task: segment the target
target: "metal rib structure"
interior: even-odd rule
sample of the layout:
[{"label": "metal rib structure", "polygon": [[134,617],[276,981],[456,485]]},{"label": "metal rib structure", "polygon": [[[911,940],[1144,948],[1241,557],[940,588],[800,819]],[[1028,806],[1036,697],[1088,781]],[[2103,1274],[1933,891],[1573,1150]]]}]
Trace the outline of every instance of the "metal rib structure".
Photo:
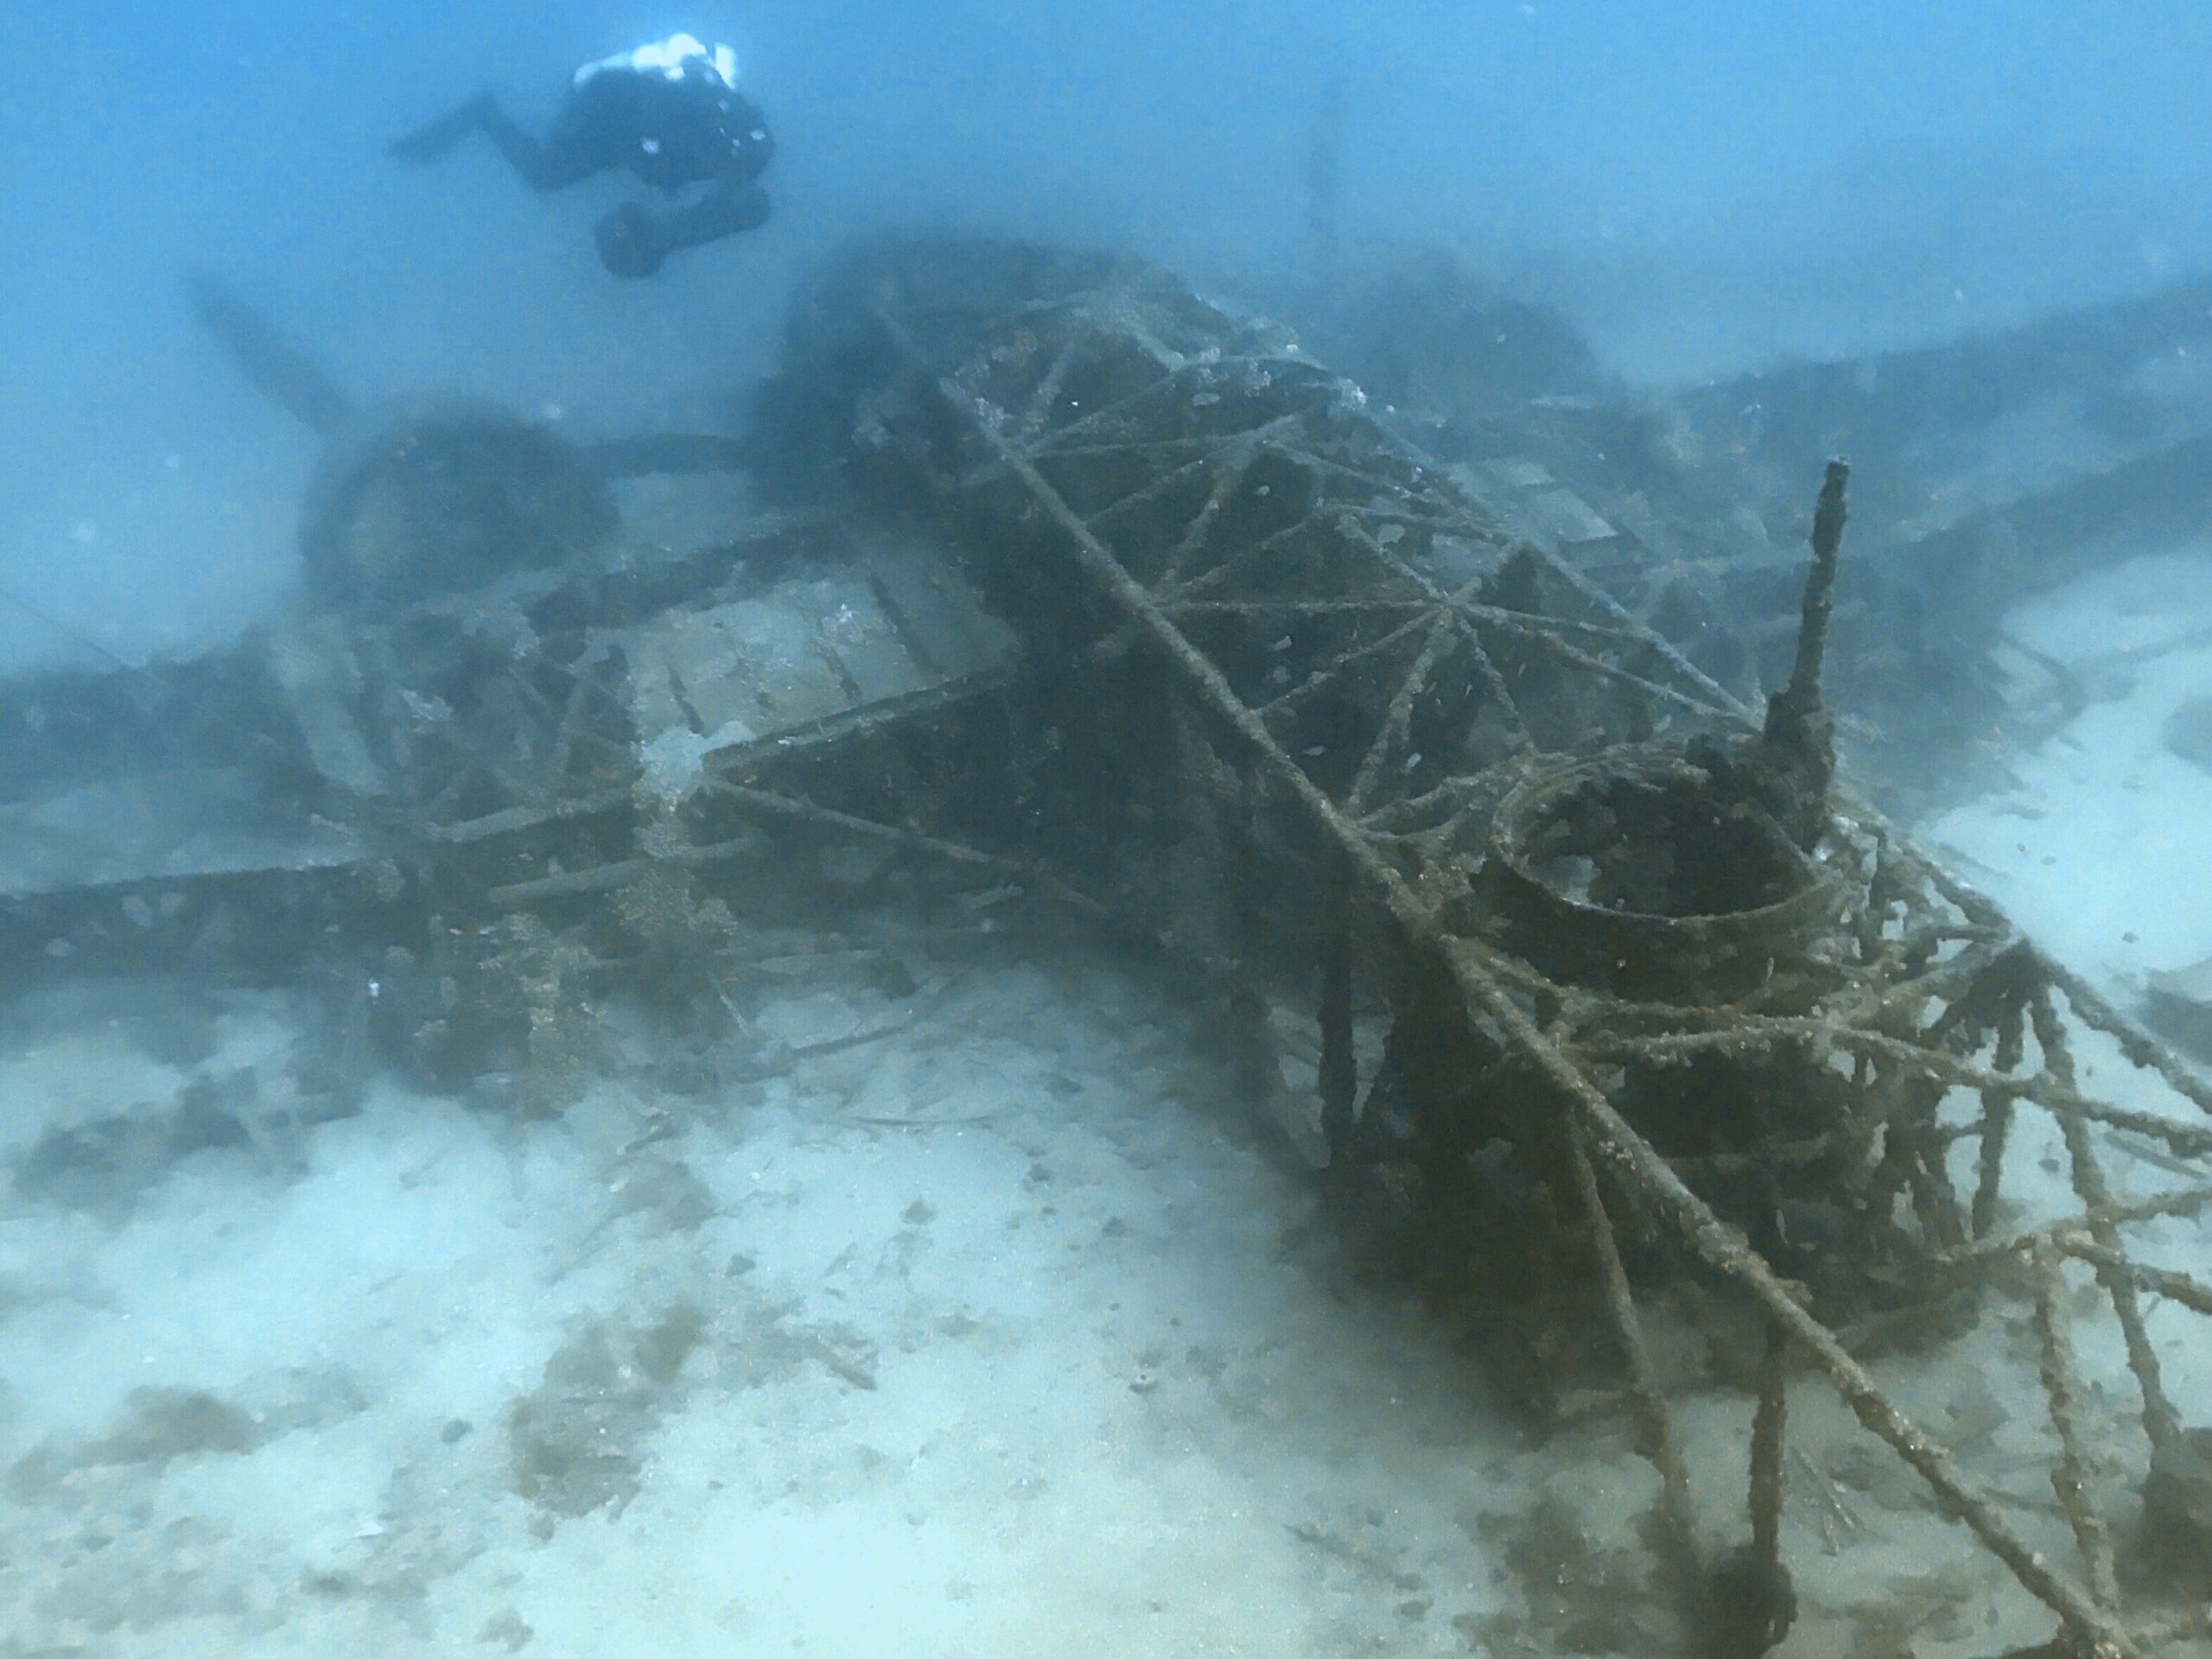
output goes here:
[{"label": "metal rib structure", "polygon": [[[994,245],[918,244],[867,254],[823,288],[794,339],[794,378],[837,385],[861,468],[950,524],[982,589],[1046,665],[1080,676],[1125,659],[1198,735],[1178,779],[1212,796],[1271,899],[1249,906],[1249,950],[1320,978],[1322,1124],[1338,1171],[1400,1165],[1417,1217],[1471,1205],[1550,1216],[1619,1347],[1669,1550],[1704,1568],[1710,1644],[1761,1652],[1789,1622],[1745,1586],[1786,1582],[1794,1548],[1783,1517],[1786,1378],[1809,1371],[1912,1471],[1936,1505],[2056,1616],[2066,1650],[2139,1655],[2180,1639],[2179,1595],[2114,1568],[2115,1537],[2181,1515],[2179,1469],[2202,1451],[2162,1382],[2160,1352],[2183,1309],[2212,1310],[2212,1287],[2158,1255],[2212,1197],[2212,1093],[1875,815],[1830,793],[1794,681],[1765,726],[1554,551],[1503,534],[1496,518],[1370,416],[1359,394],[1271,332],[1234,318],[1147,265]],[[2001,1493],[1901,1407],[1854,1350],[1866,1332],[1965,1300],[1984,1332],[2012,1332],[2026,1390],[2047,1399],[2052,1508]],[[1647,1332],[1658,1251],[1727,1285],[1764,1331],[1745,1548],[1713,1550]],[[1389,1027],[1382,1066],[1362,1078],[1349,1036],[1354,1001],[1380,1006]],[[2086,1264],[2102,1295],[2094,1347],[2118,1363],[2094,1376],[2067,1262]],[[1501,1142],[1518,1166],[1510,1199],[1470,1169]],[[1393,1110],[1414,1128],[1392,1144],[1377,1128]]]}]

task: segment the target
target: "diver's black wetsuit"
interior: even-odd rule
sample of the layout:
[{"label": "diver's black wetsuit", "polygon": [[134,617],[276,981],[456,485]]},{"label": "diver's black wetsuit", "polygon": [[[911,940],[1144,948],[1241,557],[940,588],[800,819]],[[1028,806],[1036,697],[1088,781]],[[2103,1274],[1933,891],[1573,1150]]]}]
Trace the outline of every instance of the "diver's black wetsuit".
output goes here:
[{"label": "diver's black wetsuit", "polygon": [[653,274],[670,253],[760,226],[770,215],[769,198],[757,181],[773,155],[774,143],[759,108],[738,92],[704,54],[685,57],[673,66],[641,67],[620,59],[581,70],[547,137],[541,141],[510,118],[487,92],[395,143],[390,151],[398,160],[423,164],[446,156],[474,130],[485,132],[525,183],[542,192],[564,188],[601,172],[621,169],[671,196],[703,185],[697,195],[657,212],[627,202],[602,219],[595,234],[601,262],[617,276],[640,277]]}]

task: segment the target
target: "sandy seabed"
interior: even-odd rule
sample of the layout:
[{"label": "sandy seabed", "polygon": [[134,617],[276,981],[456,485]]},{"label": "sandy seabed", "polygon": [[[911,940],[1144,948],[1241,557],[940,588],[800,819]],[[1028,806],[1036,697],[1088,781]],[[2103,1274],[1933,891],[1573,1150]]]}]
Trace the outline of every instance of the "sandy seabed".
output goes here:
[{"label": "sandy seabed", "polygon": [[[533,1118],[378,1081],[339,1099],[319,1084],[329,1040],[303,1001],[157,984],[85,986],[30,999],[6,1014],[0,1087],[0,1656],[395,1654],[944,1656],[1436,1654],[1609,1650],[1599,1629],[1544,1601],[1547,1570],[1599,1601],[1651,1501],[1653,1478],[1611,1418],[1546,1440],[1491,1404],[1465,1342],[1406,1300],[1351,1283],[1296,1161],[1234,1089],[1203,1017],[1116,960],[1073,954],[1046,964],[918,963],[911,996],[822,974],[747,1005],[744,1051],[793,1057],[764,1076],[673,1092],[655,1084],[653,1028],[612,1019],[599,1076],[558,1116]],[[2165,709],[2212,683],[2212,654],[2162,617],[2211,585],[2196,563],[2115,572],[2015,620],[2060,644],[2090,607],[2140,622],[2124,662],[2082,661],[2089,705],[1997,795],[1926,827],[2042,937],[2105,983],[2212,951],[2212,897],[2200,880],[2212,781],[2156,749]],[[1786,1654],[1989,1653],[2045,1634],[1901,1475],[1806,1389],[1789,1503],[1809,1615]],[[2039,1402],[1997,1397],[1972,1366],[1885,1373],[1912,1405],[2025,1486],[2040,1466]],[[1739,1395],[1683,1405],[1692,1461],[1734,1479],[1748,1412]],[[2201,1332],[2161,1321],[2185,1401],[2204,1399]],[[1578,1546],[1548,1568],[1539,1533],[1547,1516],[1572,1515]],[[1823,1611],[1877,1603],[1890,1648]],[[2167,1254],[2203,1266],[2202,1231],[2175,1228]]]},{"label": "sandy seabed", "polygon": [[[118,987],[21,1011],[0,1096],[20,1104],[0,1130],[17,1179],[0,1235],[0,1372],[7,1384],[0,1525],[0,1654],[191,1654],[514,1650],[563,1654],[1192,1652],[1458,1651],[1492,1592],[1469,1581],[1469,1540],[1514,1440],[1475,1412],[1466,1370],[1417,1313],[1326,1294],[1283,1243],[1313,1200],[1255,1137],[1223,1123],[1203,1094],[1217,1084],[1194,1022],[1107,966],[947,970],[903,1002],[818,985],[755,1011],[754,1039],[800,1046],[889,1026],[893,1033],[708,1098],[667,1098],[604,1080],[556,1119],[523,1122],[382,1084],[332,1122],[292,1084],[304,1031],[274,997],[197,1008]],[[188,1065],[147,1052],[168,1045],[197,1019],[209,1052]]]}]

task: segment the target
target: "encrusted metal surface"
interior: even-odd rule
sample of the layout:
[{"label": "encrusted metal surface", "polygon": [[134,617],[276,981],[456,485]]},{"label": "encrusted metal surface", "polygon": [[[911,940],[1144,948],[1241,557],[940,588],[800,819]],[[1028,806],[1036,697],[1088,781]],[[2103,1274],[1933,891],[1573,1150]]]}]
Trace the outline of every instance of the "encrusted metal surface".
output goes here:
[{"label": "encrusted metal surface", "polygon": [[[679,551],[629,543],[560,569],[528,571],[367,617],[304,610],[208,658],[127,672],[52,675],[19,687],[18,714],[0,747],[10,785],[0,804],[0,916],[10,940],[0,969],[12,981],[54,971],[260,961],[237,941],[303,951],[319,938],[415,939],[430,916],[469,923],[545,899],[620,887],[652,867],[639,838],[656,823],[690,849],[734,849],[739,807],[702,791],[723,775],[837,745],[991,692],[1006,677],[1015,646],[926,537],[848,535],[817,518],[716,513],[698,545]],[[791,801],[752,800],[752,817],[789,817]]]},{"label": "encrusted metal surface", "polygon": [[[322,937],[393,952],[378,1018],[450,1071],[481,1065],[512,1025],[548,1079],[572,1064],[580,988],[596,976],[705,987],[816,862],[853,893],[910,874],[927,901],[988,906],[1018,890],[1162,939],[1218,972],[1236,1007],[1310,997],[1318,1046],[1307,1112],[1338,1208],[1428,1279],[1604,1335],[1637,1446],[1656,1470],[1656,1532],[1685,1649],[1722,1656],[1762,1653],[1789,1630],[1797,1582],[1818,1586],[1825,1618],[1878,1609],[1889,1567],[1789,1500],[1810,1438],[1855,1425],[1902,1459],[1929,1510],[1961,1522],[1993,1571],[1973,1586],[1996,1620],[1996,1567],[2057,1617],[2062,1652],[2146,1655],[2200,1638],[2212,1532],[2212,1431],[2186,1421],[2169,1370],[2198,1366],[2212,1290],[2175,1251],[2212,1198],[2212,1091],[1872,811],[1832,785],[1817,672],[1842,505],[1840,468],[1823,494],[1796,677],[1761,711],[1671,644],[1637,537],[1533,460],[1439,469],[1279,331],[1228,313],[1145,264],[981,241],[887,244],[849,258],[801,305],[779,413],[797,469],[844,474],[901,515],[881,537],[809,519],[729,525],[686,552],[581,551],[427,601],[309,616],[221,658],[115,684],[54,681],[1,757],[45,782],[0,813],[5,917],[20,957],[122,966],[251,957]],[[145,779],[156,748],[315,831],[268,857],[139,845],[102,868],[11,874],[5,833],[67,834],[67,812]],[[1900,1351],[1935,1377],[1991,1376],[2047,1408],[1999,1459],[1894,1365]],[[1696,1388],[1736,1387],[1745,1429],[1718,1468],[1669,1338],[1687,1322],[1706,1338]],[[412,471],[385,467],[404,510],[367,520],[402,571],[417,550]]]},{"label": "encrusted metal surface", "polygon": [[[1767,1366],[1745,1549],[1716,1553],[1644,1332],[1649,1259],[1661,1235],[1738,1295],[1790,1367],[1815,1373],[2085,1651],[2151,1652],[2171,1586],[2115,1580],[2108,1539],[2133,1514],[2145,1472],[2189,1444],[2145,1320],[2162,1217],[2195,1215],[2212,1197],[2212,1095],[1873,813],[1841,798],[1799,836],[1753,776],[1760,751],[1748,710],[1547,544],[1511,536],[1493,511],[1368,418],[1359,395],[1275,333],[1227,315],[1148,265],[982,243],[918,243],[870,250],[824,284],[796,331],[794,380],[840,385],[855,463],[901,500],[941,512],[988,596],[1050,665],[1081,677],[1127,658],[1122,695],[1172,707],[1185,747],[1179,783],[1210,795],[1255,899],[1242,948],[1285,977],[1320,976],[1322,1122],[1339,1170],[1385,1172],[1427,1236],[1465,1247],[1550,1216],[1618,1338],[1671,1551],[1707,1568],[1707,1639],[1759,1648],[1775,1630],[1726,1599],[1805,1549],[1778,1518],[1783,1361]],[[2058,1515],[1995,1488],[1927,1425],[1909,1420],[1862,1357],[1877,1331],[1916,1325],[1941,1364],[2025,1363],[2052,1414]],[[2117,1362],[2087,1384],[2054,1312],[2066,1257],[2094,1266]],[[1362,1080],[1348,1067],[1346,974],[1357,971],[1390,1023],[1381,1067]],[[1943,1350],[1974,1322],[2041,1338]],[[2078,1075],[2082,1051],[2098,1053],[2103,1093]]]}]

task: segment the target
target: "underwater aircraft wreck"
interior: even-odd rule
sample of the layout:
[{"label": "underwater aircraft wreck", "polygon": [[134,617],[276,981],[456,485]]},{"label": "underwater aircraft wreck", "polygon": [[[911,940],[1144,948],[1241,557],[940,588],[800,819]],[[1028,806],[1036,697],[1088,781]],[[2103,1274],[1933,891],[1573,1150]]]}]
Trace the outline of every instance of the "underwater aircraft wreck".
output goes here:
[{"label": "underwater aircraft wreck", "polygon": [[[21,678],[0,761],[15,786],[0,811],[0,868],[13,938],[39,944],[10,958],[10,977],[178,962],[237,969],[289,957],[327,925],[397,945],[461,937],[422,918],[449,912],[479,925],[558,892],[601,895],[624,884],[607,871],[544,881],[550,866],[594,863],[632,834],[639,785],[693,793],[706,757],[790,756],[1003,683],[1014,641],[979,609],[939,550],[812,513],[743,512],[720,485],[736,461],[731,440],[680,434],[573,445],[549,427],[467,399],[429,399],[361,408],[233,294],[201,281],[195,308],[248,378],[326,442],[302,513],[302,601],[226,650],[128,672],[55,671]],[[686,853],[690,864],[736,853],[734,844]]]},{"label": "underwater aircraft wreck", "polygon": [[1571,546],[1620,599],[1729,689],[1754,701],[1787,675],[1794,633],[1805,483],[1831,454],[1853,458],[1857,514],[1853,557],[1835,613],[1830,673],[1854,771],[1885,802],[1916,812],[1955,792],[1961,768],[1985,778],[2081,706],[2082,690],[2064,666],[2004,634],[2005,612],[2036,594],[2130,555],[2192,542],[2212,512],[2204,450],[2212,435],[2212,283],[2200,280],[1961,338],[1833,361],[1781,364],[1685,389],[1648,392],[1612,380],[1563,316],[1500,291],[1450,257],[1431,251],[1334,271],[1322,290],[1269,296],[1270,306],[1299,318],[1304,340],[1388,409],[1392,423],[1482,494],[1516,477],[1544,476],[1573,492],[1580,507],[1561,513],[1539,499],[1516,529]]},{"label": "underwater aircraft wreck", "polygon": [[[1149,943],[1218,992],[1225,1042],[1251,1045],[1341,1222],[1380,1264],[1516,1338],[1551,1390],[1634,1426],[1654,1643],[1722,1659],[1797,1643],[1841,1653],[1878,1620],[1908,1515],[1948,1520],[1970,1626],[1946,1652],[2146,1655],[2202,1648],[2212,1547],[2212,1425],[2192,1422],[2166,1376],[2175,1343],[2201,1350],[2212,1290],[2175,1252],[2212,1199],[2212,1090],[1840,779],[1823,686],[1849,474],[1828,466],[1793,574],[1788,667],[1762,701],[1700,663],[1719,640],[1677,638],[1600,504],[1545,465],[1440,465],[1282,330],[1229,312],[1141,259],[927,237],[855,250],[802,296],[747,459],[779,492],[772,513],[704,504],[656,541],[608,478],[626,468],[496,412],[402,416],[328,453],[303,540],[313,572],[300,616],[202,662],[19,684],[0,776],[32,781],[0,814],[10,978],[176,961],[225,970],[339,956],[372,974],[389,1054],[456,1077],[505,1052],[550,1054],[578,983],[617,972],[712,1001],[711,962],[749,931],[804,929],[865,893],[940,912],[1024,904]],[[1969,1421],[1942,1408],[1947,1379],[2002,1375],[2039,1417]],[[455,538],[485,556],[442,591],[416,578]],[[1831,1471],[1878,1468],[1877,1516],[1843,1503]],[[357,419],[336,394],[282,399],[332,435]],[[1309,1064],[1265,1052],[1287,1020],[1312,1036]]]}]

